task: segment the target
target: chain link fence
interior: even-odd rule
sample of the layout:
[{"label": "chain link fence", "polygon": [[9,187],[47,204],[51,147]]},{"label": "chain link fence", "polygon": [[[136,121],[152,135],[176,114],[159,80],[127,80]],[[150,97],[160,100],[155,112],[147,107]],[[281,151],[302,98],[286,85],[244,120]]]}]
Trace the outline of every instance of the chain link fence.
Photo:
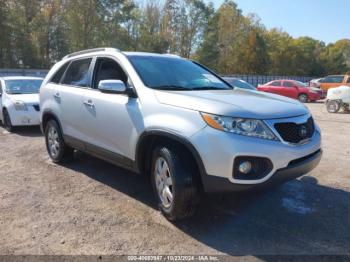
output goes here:
[{"label": "chain link fence", "polygon": [[0,77],[9,76],[26,76],[41,77],[45,77],[48,72],[48,70],[32,69],[0,69]]},{"label": "chain link fence", "polygon": [[278,76],[258,75],[225,75],[225,77],[233,77],[241,79],[253,85],[253,86],[257,86],[260,84],[264,84],[274,80],[284,79],[295,80],[302,82],[310,82],[310,80],[315,79],[315,77],[297,76]]}]

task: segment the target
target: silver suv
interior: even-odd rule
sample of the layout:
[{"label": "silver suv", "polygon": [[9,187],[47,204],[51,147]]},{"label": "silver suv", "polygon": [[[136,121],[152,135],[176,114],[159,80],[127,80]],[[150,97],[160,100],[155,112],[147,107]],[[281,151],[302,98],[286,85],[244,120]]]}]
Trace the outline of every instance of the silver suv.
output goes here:
[{"label": "silver suv", "polygon": [[58,163],[70,159],[75,149],[82,151],[136,172],[150,175],[160,209],[169,220],[181,219],[192,215],[196,209],[202,192],[207,193],[241,191],[265,187],[281,183],[303,175],[315,168],[321,158],[321,136],[320,131],[307,108],[299,102],[281,96],[233,87],[216,74],[198,63],[174,55],[128,52],[124,52],[111,48],[100,48],[70,54],[52,68],[43,83],[40,91],[41,127],[45,135],[47,150],[53,161]]}]

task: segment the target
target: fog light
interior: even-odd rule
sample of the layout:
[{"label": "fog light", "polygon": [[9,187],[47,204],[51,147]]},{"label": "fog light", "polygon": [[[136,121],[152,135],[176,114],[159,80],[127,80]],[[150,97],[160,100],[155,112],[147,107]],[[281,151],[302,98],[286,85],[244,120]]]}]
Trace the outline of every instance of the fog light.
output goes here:
[{"label": "fog light", "polygon": [[247,161],[244,162],[239,165],[239,172],[241,172],[243,174],[248,174],[250,173],[252,169],[252,165],[251,162]]}]

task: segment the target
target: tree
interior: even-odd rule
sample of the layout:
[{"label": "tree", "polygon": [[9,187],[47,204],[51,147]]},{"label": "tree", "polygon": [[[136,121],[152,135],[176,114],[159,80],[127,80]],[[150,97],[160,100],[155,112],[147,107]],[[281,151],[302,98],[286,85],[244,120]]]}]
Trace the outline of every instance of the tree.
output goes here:
[{"label": "tree", "polygon": [[11,41],[12,43],[12,39],[11,37],[13,28],[11,26],[11,21],[9,15],[8,16],[9,11],[9,7],[8,2],[4,1],[0,1],[0,36],[1,34],[0,41],[0,67],[11,67],[16,65],[15,61],[14,60],[13,53],[11,52],[12,48]]}]

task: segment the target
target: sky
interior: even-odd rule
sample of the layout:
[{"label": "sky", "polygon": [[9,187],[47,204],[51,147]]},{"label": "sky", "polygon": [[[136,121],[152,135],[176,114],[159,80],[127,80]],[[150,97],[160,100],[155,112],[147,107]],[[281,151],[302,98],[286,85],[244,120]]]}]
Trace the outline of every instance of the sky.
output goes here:
[{"label": "sky", "polygon": [[[323,41],[327,44],[342,39],[346,38],[350,39],[350,0],[263,0],[233,0],[244,13],[242,14],[255,13],[261,18],[261,22],[269,29],[274,27],[282,29],[294,37],[307,36]],[[217,9],[225,0],[206,0],[206,2],[213,2]]]}]

